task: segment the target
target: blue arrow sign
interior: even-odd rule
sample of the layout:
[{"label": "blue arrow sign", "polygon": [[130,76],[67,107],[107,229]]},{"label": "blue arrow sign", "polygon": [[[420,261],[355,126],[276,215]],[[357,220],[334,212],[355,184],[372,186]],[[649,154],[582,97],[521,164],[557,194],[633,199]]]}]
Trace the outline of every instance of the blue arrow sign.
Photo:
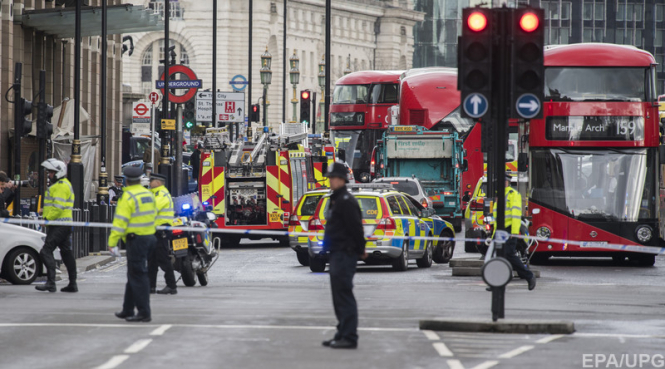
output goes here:
[{"label": "blue arrow sign", "polygon": [[483,94],[477,93],[473,93],[465,98],[463,105],[463,108],[467,115],[473,118],[479,118],[483,116],[487,113],[489,106],[487,98]]},{"label": "blue arrow sign", "polygon": [[518,114],[522,117],[526,119],[530,119],[536,117],[539,113],[541,109],[541,103],[539,99],[533,94],[529,93],[525,93],[518,98],[516,102],[516,110]]},{"label": "blue arrow sign", "polygon": [[[202,80],[169,80],[169,89],[181,89],[202,88]],[[165,84],[163,80],[156,80],[156,89],[163,89]]]},{"label": "blue arrow sign", "polygon": [[233,77],[229,83],[236,91],[242,91],[246,88],[249,83],[246,78],[242,75],[237,75]]}]

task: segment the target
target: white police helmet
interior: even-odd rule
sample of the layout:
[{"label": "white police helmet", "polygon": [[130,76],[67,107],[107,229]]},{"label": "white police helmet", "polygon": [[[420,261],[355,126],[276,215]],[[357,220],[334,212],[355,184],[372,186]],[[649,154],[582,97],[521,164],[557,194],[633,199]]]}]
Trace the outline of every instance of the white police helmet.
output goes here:
[{"label": "white police helmet", "polygon": [[67,174],[67,168],[66,164],[62,161],[54,158],[50,158],[42,162],[41,166],[45,168],[46,170],[55,172],[55,177],[58,179],[64,178]]}]

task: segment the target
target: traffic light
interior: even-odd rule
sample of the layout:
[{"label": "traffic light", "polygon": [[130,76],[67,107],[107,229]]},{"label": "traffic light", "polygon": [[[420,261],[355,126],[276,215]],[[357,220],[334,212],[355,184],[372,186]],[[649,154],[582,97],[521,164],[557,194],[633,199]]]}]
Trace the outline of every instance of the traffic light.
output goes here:
[{"label": "traffic light", "polygon": [[261,121],[260,110],[260,105],[258,104],[253,104],[255,105],[251,105],[250,116],[250,122],[259,122]]},{"label": "traffic light", "polygon": [[523,9],[515,9],[513,13],[512,28],[513,47],[511,51],[512,69],[510,86],[511,90],[511,117],[529,119],[542,117],[541,101],[543,101],[544,81],[543,51],[544,47],[544,13],[542,9],[525,8]]},{"label": "traffic light", "polygon": [[37,137],[42,139],[46,139],[50,138],[53,132],[53,126],[51,120],[54,111],[52,106],[41,101],[38,105],[37,130]]},{"label": "traffic light", "polygon": [[32,101],[28,100],[24,98],[20,98],[18,101],[18,108],[20,113],[21,111],[21,116],[23,120],[19,125],[20,132],[18,132],[20,137],[24,137],[31,133],[32,129],[32,120],[27,119],[27,115],[32,114]]},{"label": "traffic light", "polygon": [[[194,101],[190,100],[185,103],[185,107],[183,113],[183,121],[184,129],[191,130],[196,124],[196,107]],[[215,120],[213,118],[213,123]]]},{"label": "traffic light", "polygon": [[311,119],[311,92],[308,90],[303,90],[300,94],[300,122],[305,123],[309,126]]},{"label": "traffic light", "polygon": [[486,8],[464,8],[463,13],[462,35],[458,47],[458,88],[461,92],[461,100],[463,104],[463,116],[473,118],[482,118],[489,110],[492,88],[492,38],[493,16],[492,9]]}]

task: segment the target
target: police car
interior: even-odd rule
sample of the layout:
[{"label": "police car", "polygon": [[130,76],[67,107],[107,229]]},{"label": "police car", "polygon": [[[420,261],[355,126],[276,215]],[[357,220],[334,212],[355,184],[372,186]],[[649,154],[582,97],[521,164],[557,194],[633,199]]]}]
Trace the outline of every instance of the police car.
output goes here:
[{"label": "police car", "polygon": [[[359,203],[362,215],[363,226],[367,240],[366,249],[368,256],[365,262],[370,265],[383,264],[391,264],[394,270],[401,271],[407,270],[409,260],[415,259],[419,268],[430,268],[433,260],[439,263],[445,263],[453,256],[454,242],[447,240],[411,240],[386,238],[390,236],[423,236],[452,238],[455,234],[452,224],[435,215],[433,209],[425,208],[416,200],[409,196],[396,191],[392,187],[376,188],[377,184],[365,188],[358,186],[350,187],[351,192]],[[309,238],[308,243],[310,269],[314,272],[323,272],[328,261],[329,252],[323,243],[323,239],[330,196],[325,194],[319,202],[318,206],[308,225]]]},{"label": "police car", "polygon": [[[289,220],[289,233],[295,232],[300,233],[308,231],[309,221],[315,213],[319,202],[322,197],[330,192],[328,188],[320,190],[316,190],[305,193],[294,208],[294,211]],[[296,253],[299,263],[304,266],[309,266],[308,241],[307,236],[296,236],[290,235],[289,240],[290,246]]]}]

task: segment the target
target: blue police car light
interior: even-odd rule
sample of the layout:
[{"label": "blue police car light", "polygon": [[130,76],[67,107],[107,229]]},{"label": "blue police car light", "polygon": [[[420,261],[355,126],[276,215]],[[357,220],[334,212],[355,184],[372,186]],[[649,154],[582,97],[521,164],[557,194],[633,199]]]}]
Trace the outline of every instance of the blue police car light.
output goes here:
[{"label": "blue police car light", "polygon": [[182,205],[182,210],[187,210],[191,209],[191,205],[187,203],[186,203]]},{"label": "blue police car light", "polygon": [[265,133],[269,133],[269,128],[267,127],[263,127],[263,132]]},{"label": "blue police car light", "polygon": [[202,205],[206,205],[210,204],[206,201],[202,203],[204,204]]},{"label": "blue police car light", "polygon": [[319,241],[318,244],[319,246],[323,246],[323,241]]}]

